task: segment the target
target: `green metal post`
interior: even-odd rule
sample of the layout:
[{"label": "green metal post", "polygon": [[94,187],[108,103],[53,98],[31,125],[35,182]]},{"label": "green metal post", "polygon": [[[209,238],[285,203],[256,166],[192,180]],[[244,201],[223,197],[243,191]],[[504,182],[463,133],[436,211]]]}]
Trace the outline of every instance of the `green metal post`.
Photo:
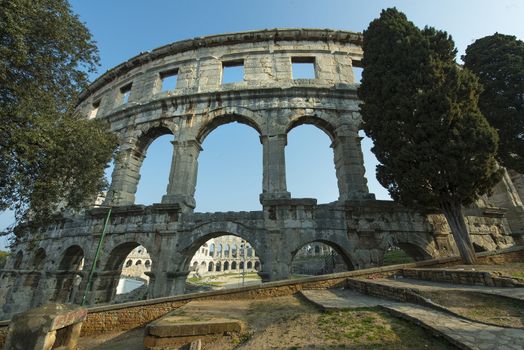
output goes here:
[{"label": "green metal post", "polygon": [[84,292],[81,304],[83,306],[85,305],[87,297],[87,295],[92,286],[92,279],[96,268],[96,264],[98,260],[100,254],[100,250],[102,246],[106,231],[109,221],[112,209],[112,207],[109,207],[109,209],[104,225],[102,233],[100,237],[95,255],[92,265]]}]

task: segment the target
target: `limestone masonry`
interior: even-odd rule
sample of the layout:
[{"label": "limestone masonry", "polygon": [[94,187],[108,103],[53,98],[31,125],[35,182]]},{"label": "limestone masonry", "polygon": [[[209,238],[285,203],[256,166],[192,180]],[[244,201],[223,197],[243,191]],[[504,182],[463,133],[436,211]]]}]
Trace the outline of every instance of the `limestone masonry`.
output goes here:
[{"label": "limestone masonry", "polygon": [[[445,220],[438,212],[409,210],[390,201],[377,201],[368,190],[359,135],[361,120],[352,66],[358,67],[362,58],[362,34],[343,31],[311,29],[275,29],[212,36],[173,43],[134,57],[102,75],[81,96],[76,112],[82,117],[106,120],[119,138],[119,152],[104,205],[113,208],[91,290],[87,295],[89,304],[112,302],[127,254],[141,244],[151,257],[148,297],[153,298],[183,293],[194,255],[207,240],[223,235],[235,235],[248,242],[260,260],[259,274],[264,282],[285,279],[289,276],[292,258],[305,245],[315,241],[327,244],[342,257],[349,270],[381,265],[385,251],[391,246],[397,246],[417,260],[456,254],[456,248]],[[4,303],[0,317],[6,319],[15,313],[48,302],[79,302],[85,289],[108,208],[100,206],[79,214],[69,214],[55,224],[27,234],[14,249],[1,275],[0,300]],[[199,155],[203,139],[216,128],[229,122],[240,122],[253,128],[259,133],[263,151],[262,211],[245,212],[196,213],[194,197]],[[286,188],[285,149],[288,132],[301,124],[311,124],[323,130],[331,139],[339,191],[338,201],[320,206],[312,198],[293,198]],[[523,217],[524,182],[521,174],[506,173],[504,179],[494,190],[493,196],[484,198],[466,211],[469,228],[476,249],[486,251],[511,246],[524,234]],[[158,137],[166,134],[173,135],[173,154],[168,188],[160,203],[148,206],[134,204],[140,169],[148,146]],[[293,79],[292,64],[302,64],[314,68],[314,79]],[[243,70],[243,81],[222,84],[223,73],[232,67]],[[166,81],[176,79],[176,88],[164,92]]]}]

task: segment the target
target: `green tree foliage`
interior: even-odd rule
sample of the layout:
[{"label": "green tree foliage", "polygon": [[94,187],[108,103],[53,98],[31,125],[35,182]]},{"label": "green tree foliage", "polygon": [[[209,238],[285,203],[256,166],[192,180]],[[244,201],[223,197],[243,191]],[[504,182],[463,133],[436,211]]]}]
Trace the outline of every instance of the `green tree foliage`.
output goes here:
[{"label": "green tree foliage", "polygon": [[393,199],[407,206],[440,208],[446,217],[463,260],[470,264],[476,260],[462,212],[462,206],[471,203],[481,195],[489,191],[500,177],[494,155],[497,149],[497,134],[478,110],[478,98],[481,88],[476,78],[470,71],[460,69],[454,62],[456,52],[452,39],[444,32],[427,27],[421,30],[408,20],[404,14],[394,9],[383,10],[380,17],[372,22],[364,33],[363,46],[364,51],[362,83],[358,93],[363,102],[361,109],[364,130],[374,143],[373,151],[380,163],[377,167],[377,177],[380,183],[387,188]]},{"label": "green tree foliage", "polygon": [[480,94],[479,107],[492,126],[497,129],[500,138],[497,158],[501,164],[520,173],[524,173],[524,42],[513,36],[495,33],[495,34],[477,40],[467,48],[466,55],[462,57],[466,67],[475,73],[484,87],[484,91]]},{"label": "green tree foliage", "polygon": [[72,114],[80,92],[87,84],[87,72],[93,72],[98,62],[98,51],[87,29],[72,12],[66,0],[0,0],[0,210],[13,209],[18,223],[25,222],[29,219],[35,224],[43,224],[66,204],[73,209],[83,208],[106,186],[103,176],[104,168],[111,158],[116,142],[115,136],[106,131],[107,127],[98,122],[88,121]]}]

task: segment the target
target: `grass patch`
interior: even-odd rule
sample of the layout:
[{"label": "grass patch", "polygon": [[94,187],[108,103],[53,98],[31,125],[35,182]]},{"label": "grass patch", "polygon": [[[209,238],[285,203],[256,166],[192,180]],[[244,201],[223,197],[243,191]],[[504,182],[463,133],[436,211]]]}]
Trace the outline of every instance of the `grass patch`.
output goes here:
[{"label": "grass patch", "polygon": [[389,250],[384,256],[383,266],[390,265],[392,265],[410,263],[416,261],[413,259],[403,251],[401,250]]},{"label": "grass patch", "polygon": [[326,312],[319,316],[317,320],[318,329],[325,338],[336,343],[342,343],[350,348],[367,349],[454,349],[454,347],[441,339],[433,337],[424,330],[404,320],[395,318],[384,311],[374,308],[360,308],[350,310]]},{"label": "grass patch", "polygon": [[460,315],[477,321],[490,323],[502,326],[524,328],[524,301],[512,300],[501,297],[472,292],[457,292],[447,291],[445,292],[421,292],[422,295],[436,303],[443,306]]}]

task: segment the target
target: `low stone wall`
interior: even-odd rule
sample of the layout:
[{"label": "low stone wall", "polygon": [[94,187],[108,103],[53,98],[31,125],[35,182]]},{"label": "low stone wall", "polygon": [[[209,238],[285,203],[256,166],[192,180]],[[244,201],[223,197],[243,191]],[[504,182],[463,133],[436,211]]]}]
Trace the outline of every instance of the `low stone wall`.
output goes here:
[{"label": "low stone wall", "polygon": [[522,285],[515,280],[510,278],[498,277],[489,272],[479,271],[463,270],[430,268],[428,269],[402,269],[402,275],[407,278],[439,282],[468,285],[475,285],[495,287],[515,287]]},{"label": "low stone wall", "polygon": [[424,298],[413,292],[411,289],[392,286],[374,282],[370,280],[348,278],[347,283],[347,287],[363,294],[381,298],[405,302],[410,302],[420,304],[424,304],[425,302]]},{"label": "low stone wall", "polygon": [[[460,264],[461,260],[457,257],[449,257],[406,264],[351,271],[327,275],[311,277],[301,279],[272,282],[254,286],[217,291],[190,294],[112,305],[93,307],[89,309],[87,318],[82,328],[82,336],[115,331],[125,331],[141,327],[192,300],[214,300],[261,299],[294,294],[301,290],[312,289],[332,288],[346,286],[348,278],[352,278],[373,275],[384,277],[399,273],[403,269],[427,267],[431,266],[440,267]],[[483,264],[499,264],[524,261],[524,247],[513,247],[502,251],[478,253],[478,261]],[[7,332],[9,321],[0,321],[0,346],[3,346]],[[404,295],[405,300],[411,300],[412,296],[407,291]],[[384,290],[384,294],[389,292]]]}]

